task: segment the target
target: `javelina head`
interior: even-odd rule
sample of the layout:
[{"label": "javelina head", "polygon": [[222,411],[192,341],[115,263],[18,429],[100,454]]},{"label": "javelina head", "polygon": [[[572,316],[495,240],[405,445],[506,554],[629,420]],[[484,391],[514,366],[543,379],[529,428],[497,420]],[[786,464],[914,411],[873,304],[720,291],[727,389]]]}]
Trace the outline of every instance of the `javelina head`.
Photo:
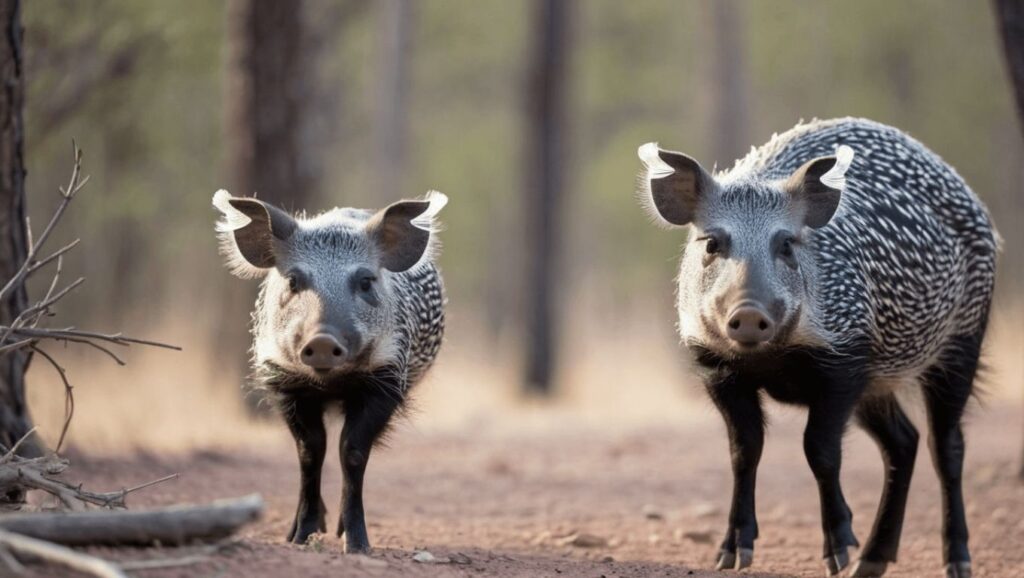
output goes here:
[{"label": "javelina head", "polygon": [[254,360],[257,366],[272,364],[277,370],[321,380],[343,373],[376,369],[394,360],[396,331],[395,314],[396,293],[394,275],[422,266],[432,259],[435,246],[435,216],[448,200],[444,195],[432,191],[425,200],[399,201],[377,212],[349,208],[332,210],[311,218],[297,218],[253,198],[233,197],[224,190],[216,192],[213,202],[224,217],[218,224],[221,248],[233,273],[242,278],[265,277],[254,317]]},{"label": "javelina head", "polygon": [[853,150],[842,146],[836,156],[810,159],[791,174],[778,180],[760,179],[743,171],[712,176],[698,162],[684,154],[660,149],[654,142],[638,149],[645,168],[640,177],[640,198],[657,220],[671,226],[691,226],[678,278],[678,303],[681,335],[685,342],[734,356],[804,343],[820,344],[825,340],[818,326],[813,290],[815,263],[809,233],[826,225],[838,209],[846,170],[852,161]]}]

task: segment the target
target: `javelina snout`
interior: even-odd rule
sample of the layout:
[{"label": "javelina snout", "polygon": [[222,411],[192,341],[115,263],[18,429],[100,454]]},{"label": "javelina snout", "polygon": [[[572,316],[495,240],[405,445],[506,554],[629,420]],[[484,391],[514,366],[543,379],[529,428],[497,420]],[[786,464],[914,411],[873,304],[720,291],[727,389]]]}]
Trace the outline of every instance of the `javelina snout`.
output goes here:
[{"label": "javelina snout", "polygon": [[322,327],[319,332],[307,341],[302,347],[300,355],[302,362],[317,372],[325,372],[342,367],[349,358],[349,349],[335,337],[336,331],[332,328]]},{"label": "javelina snout", "polygon": [[775,323],[761,304],[753,301],[744,301],[737,305],[728,316],[726,333],[729,338],[744,346],[752,346],[770,341],[775,334]]}]

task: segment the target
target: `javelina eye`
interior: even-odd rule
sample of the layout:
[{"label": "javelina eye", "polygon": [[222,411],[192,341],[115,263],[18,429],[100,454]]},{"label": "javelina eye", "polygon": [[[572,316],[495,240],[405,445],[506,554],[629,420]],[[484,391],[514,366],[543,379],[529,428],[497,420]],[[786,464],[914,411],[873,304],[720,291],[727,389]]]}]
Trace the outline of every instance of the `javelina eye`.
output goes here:
[{"label": "javelina eye", "polygon": [[372,290],[375,278],[371,277],[364,277],[359,280],[359,290],[363,292],[368,292]]},{"label": "javelina eye", "polygon": [[719,253],[720,249],[720,245],[718,240],[713,237],[707,237],[705,247],[707,254],[711,255]]},{"label": "javelina eye", "polygon": [[288,286],[290,291],[294,293],[299,291],[299,282],[296,275],[292,274],[287,276],[287,280]]},{"label": "javelina eye", "polygon": [[783,240],[779,250],[781,256],[788,258],[793,256],[793,252],[792,239],[788,238]]}]

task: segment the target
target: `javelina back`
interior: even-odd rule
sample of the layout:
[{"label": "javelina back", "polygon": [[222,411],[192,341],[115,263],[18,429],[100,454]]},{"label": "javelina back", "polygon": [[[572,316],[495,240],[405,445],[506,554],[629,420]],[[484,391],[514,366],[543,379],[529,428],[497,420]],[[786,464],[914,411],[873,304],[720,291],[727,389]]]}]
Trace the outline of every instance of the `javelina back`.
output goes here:
[{"label": "javelina back", "polygon": [[961,484],[964,443],[959,422],[971,394],[994,285],[997,240],[987,209],[954,170],[926,147],[895,128],[860,119],[839,119],[799,125],[749,153],[731,169],[711,176],[693,158],[649,144],[641,147],[640,196],[657,220],[669,225],[691,227],[678,279],[678,310],[681,335],[703,375],[708,392],[725,419],[732,450],[734,488],[728,527],[718,558],[719,569],[749,566],[758,532],[754,504],[755,475],[765,435],[760,390],[777,400],[809,407],[803,446],[820,492],[826,567],[832,575],[848,564],[848,547],[858,545],[840,486],[841,438],[852,415],[878,443],[887,467],[885,489],[872,532],[852,575],[880,576],[896,556],[919,435],[895,397],[902,387],[920,387],[928,411],[933,459],[942,486],[944,559],[949,577],[971,574]]},{"label": "javelina back", "polygon": [[362,503],[363,477],[371,449],[405,402],[408,390],[420,380],[438,354],[444,330],[444,296],[441,278],[434,262],[438,247],[436,216],[448,198],[434,191],[423,200],[397,202],[377,212],[347,208],[331,210],[313,217],[294,217],[257,199],[236,197],[219,190],[212,201],[224,217],[217,225],[222,250],[233,273],[244,278],[264,278],[253,316],[253,363],[256,386],[274,400],[295,439],[300,463],[301,485],[296,516],[286,539],[301,544],[314,532],[326,530],[325,510],[320,491],[321,470],[326,450],[325,409],[338,406],[344,415],[340,446],[344,485],[337,535],[344,534],[347,552],[366,552],[369,548]]}]

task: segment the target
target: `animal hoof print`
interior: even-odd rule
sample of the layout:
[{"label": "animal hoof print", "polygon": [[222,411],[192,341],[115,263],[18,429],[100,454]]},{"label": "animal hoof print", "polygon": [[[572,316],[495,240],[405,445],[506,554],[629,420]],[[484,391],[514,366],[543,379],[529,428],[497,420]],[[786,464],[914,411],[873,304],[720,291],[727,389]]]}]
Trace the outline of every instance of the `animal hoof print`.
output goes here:
[{"label": "animal hoof print", "polygon": [[716,565],[716,570],[726,570],[735,568],[736,562],[736,553],[725,550],[721,550],[719,554]]},{"label": "animal hoof print", "polygon": [[969,562],[951,562],[946,565],[946,578],[969,578],[972,576],[971,563]]},{"label": "animal hoof print", "polygon": [[825,558],[826,572],[826,576],[834,576],[839,574],[849,563],[849,554],[847,548],[843,548],[834,552]]},{"label": "animal hoof print", "polygon": [[883,576],[887,568],[887,562],[879,562],[860,559],[853,567],[849,575],[852,578],[879,578]]}]

